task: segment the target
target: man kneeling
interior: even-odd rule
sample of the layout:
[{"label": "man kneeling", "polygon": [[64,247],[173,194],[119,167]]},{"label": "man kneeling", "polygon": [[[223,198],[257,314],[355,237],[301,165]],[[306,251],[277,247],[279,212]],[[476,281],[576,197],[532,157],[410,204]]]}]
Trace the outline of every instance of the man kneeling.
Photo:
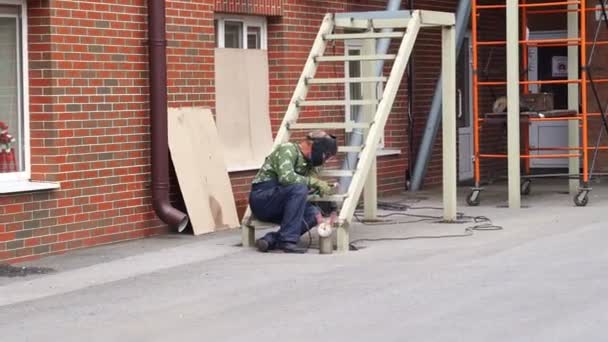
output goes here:
[{"label": "man kneeling", "polygon": [[252,183],[252,187],[249,198],[249,205],[254,216],[260,220],[280,224],[280,229],[276,232],[271,232],[255,242],[259,251],[264,252],[274,249],[280,249],[288,253],[305,253],[306,249],[297,246],[300,236],[312,228],[321,223],[323,218],[318,208],[307,201],[308,195],[312,192],[316,192],[321,196],[326,196],[332,191],[328,183],[316,177],[316,169],[337,154],[337,145],[335,137],[322,131],[309,132],[306,138],[298,143],[289,142],[279,145],[267,158]]}]

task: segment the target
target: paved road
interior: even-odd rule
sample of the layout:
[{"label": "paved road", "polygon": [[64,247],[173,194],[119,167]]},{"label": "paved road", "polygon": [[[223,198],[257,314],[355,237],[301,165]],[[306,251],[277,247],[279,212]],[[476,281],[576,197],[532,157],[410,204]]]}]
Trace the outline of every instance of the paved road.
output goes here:
[{"label": "paved road", "polygon": [[[234,247],[236,236],[198,241],[24,281],[8,283],[0,287],[0,328],[4,341],[265,341],[599,341],[607,341],[608,294],[608,230],[603,222],[604,204],[578,210],[569,206],[546,208],[541,215],[528,209],[513,212],[497,208],[494,221],[504,226],[505,230],[494,232],[476,232],[473,237],[463,238],[362,243],[368,248],[345,255],[303,255],[261,254]],[[462,231],[463,225],[401,225],[361,228],[361,236],[452,234]]]}]

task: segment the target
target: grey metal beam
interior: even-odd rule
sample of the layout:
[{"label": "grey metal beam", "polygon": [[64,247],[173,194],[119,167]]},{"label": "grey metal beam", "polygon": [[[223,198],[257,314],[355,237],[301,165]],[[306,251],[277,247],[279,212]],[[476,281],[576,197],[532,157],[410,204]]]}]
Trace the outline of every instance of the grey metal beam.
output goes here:
[{"label": "grey metal beam", "polygon": [[507,50],[506,54],[507,74],[507,97],[508,101],[507,116],[507,134],[508,148],[507,152],[508,168],[508,198],[509,208],[521,208],[520,169],[520,146],[519,87],[519,0],[506,0],[506,20],[507,24],[506,33],[506,40]]},{"label": "grey metal beam", "polygon": [[[418,152],[411,181],[411,191],[419,191],[425,175],[432,152],[432,147],[437,135],[441,117],[442,95],[441,89],[442,78],[440,77],[437,83],[429,115],[425,129],[422,142]],[[460,0],[456,14],[456,55],[458,55],[468,26],[471,10],[471,4],[470,0]]]},{"label": "grey metal beam", "polygon": [[[568,47],[568,79],[572,80],[579,79],[579,48],[575,44]],[[580,144],[579,126],[580,122],[572,120],[568,122],[568,146],[571,148],[578,148]],[[568,85],[568,108],[579,113],[579,84],[572,83]],[[579,23],[578,12],[568,12],[567,16],[568,38],[579,38]],[[569,158],[569,175],[579,175],[580,169],[580,158],[576,157],[574,158]],[[570,194],[574,195],[578,192],[579,184],[579,177],[569,179],[569,190]],[[567,7],[571,10],[578,10],[578,5],[574,4]]]}]

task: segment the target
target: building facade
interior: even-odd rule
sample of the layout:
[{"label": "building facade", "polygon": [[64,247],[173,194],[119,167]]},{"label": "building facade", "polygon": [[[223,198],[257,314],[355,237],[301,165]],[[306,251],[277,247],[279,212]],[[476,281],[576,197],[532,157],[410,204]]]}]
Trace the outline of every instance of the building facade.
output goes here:
[{"label": "building facade", "polygon": [[[168,232],[169,228],[157,218],[152,206],[151,189],[147,0],[52,0],[0,0],[0,69],[5,78],[0,82],[0,119],[5,125],[4,135],[11,138],[3,150],[0,173],[0,262],[16,262],[65,251]],[[365,0],[322,1],[294,0],[166,0],[168,107],[203,106],[213,109],[217,121],[223,120],[222,93],[215,86],[231,71],[216,57],[259,58],[264,78],[251,80],[250,89],[261,88],[269,100],[264,105],[271,132],[277,131],[324,13],[331,12],[383,10],[387,1]],[[440,30],[424,30],[419,36],[408,73],[404,79],[383,137],[383,148],[378,159],[379,191],[386,194],[405,191],[408,175],[424,129],[440,66]],[[246,208],[250,181],[257,170],[254,159],[249,165],[228,165],[239,214]],[[440,140],[436,142],[425,185],[441,184]],[[455,12],[457,0],[415,1],[414,8]],[[348,108],[330,111],[303,112],[303,118],[343,118]],[[331,97],[356,96],[357,90],[341,86],[318,89]],[[335,75],[357,72],[357,65],[341,65],[320,72]],[[182,208],[177,182],[173,178],[171,194],[177,208]],[[333,46],[334,53],[357,53],[357,45]],[[501,73],[500,54],[495,54],[493,72]],[[249,110],[250,120],[260,112]],[[497,133],[495,145],[503,144]],[[242,57],[237,50],[249,50]]]}]

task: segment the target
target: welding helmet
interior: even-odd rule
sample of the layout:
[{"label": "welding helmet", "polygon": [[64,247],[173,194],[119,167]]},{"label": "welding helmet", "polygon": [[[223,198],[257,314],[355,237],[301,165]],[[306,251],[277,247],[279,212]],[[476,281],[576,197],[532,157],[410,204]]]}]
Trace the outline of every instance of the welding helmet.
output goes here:
[{"label": "welding helmet", "polygon": [[321,131],[310,132],[307,136],[307,139],[312,142],[311,154],[309,160],[314,167],[321,166],[325,162],[332,157],[336,155],[337,151],[337,146],[336,137]]}]

